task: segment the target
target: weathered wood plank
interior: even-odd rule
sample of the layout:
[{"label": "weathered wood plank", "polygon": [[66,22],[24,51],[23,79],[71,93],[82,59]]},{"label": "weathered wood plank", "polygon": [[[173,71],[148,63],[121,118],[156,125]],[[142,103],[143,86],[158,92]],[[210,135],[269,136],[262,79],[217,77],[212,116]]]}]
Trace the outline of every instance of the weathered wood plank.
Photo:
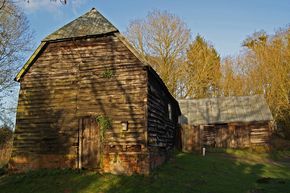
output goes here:
[{"label": "weathered wood plank", "polygon": [[[86,116],[92,116],[105,115],[112,120],[112,128],[107,130],[106,139],[111,144],[123,144],[127,145],[138,144],[145,144],[145,123],[146,119],[144,110],[146,105],[147,75],[147,71],[144,66],[117,38],[109,37],[103,37],[101,38],[94,38],[89,41],[83,40],[49,43],[47,47],[22,79],[19,100],[15,136],[17,140],[15,147],[17,152],[33,152],[34,154],[51,153],[54,148],[56,152],[70,152],[70,154],[77,154],[77,148],[79,119]],[[114,73],[111,78],[104,78],[102,77],[105,70],[112,70]],[[121,121],[128,121],[128,131],[121,131]],[[40,143],[40,145],[33,147],[34,143]],[[129,148],[128,151],[134,151],[137,149]]]}]

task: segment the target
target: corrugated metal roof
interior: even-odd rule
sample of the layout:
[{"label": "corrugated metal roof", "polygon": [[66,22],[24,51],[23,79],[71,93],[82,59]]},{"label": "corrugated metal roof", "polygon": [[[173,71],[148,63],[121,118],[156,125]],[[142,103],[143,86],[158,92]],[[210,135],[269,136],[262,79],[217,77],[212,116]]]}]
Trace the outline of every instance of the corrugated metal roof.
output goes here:
[{"label": "corrugated metal roof", "polygon": [[255,95],[253,96],[248,96],[236,97],[238,96],[228,97],[209,98],[203,99],[189,99],[179,100],[179,102],[182,114],[181,123],[184,124],[198,125],[205,124],[226,123],[233,122],[243,122],[260,121],[264,121],[273,120],[273,118],[270,110],[265,99],[262,95]]},{"label": "corrugated metal roof", "polygon": [[90,11],[69,23],[64,26],[46,37],[43,41],[49,41],[63,39],[71,38],[88,36],[93,35],[99,35],[114,32],[118,32],[118,29],[113,25],[100,13],[94,8],[90,10]]}]

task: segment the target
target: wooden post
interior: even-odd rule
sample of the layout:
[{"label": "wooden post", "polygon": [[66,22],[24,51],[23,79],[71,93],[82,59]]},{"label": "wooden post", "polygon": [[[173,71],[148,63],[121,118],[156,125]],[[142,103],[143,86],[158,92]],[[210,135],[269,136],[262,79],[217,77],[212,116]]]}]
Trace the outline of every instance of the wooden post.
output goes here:
[{"label": "wooden post", "polygon": [[204,133],[203,130],[204,132],[204,126],[203,125],[199,125],[199,132],[200,130],[199,135],[199,139],[200,147],[201,149],[204,145],[203,140],[204,135],[203,137]]}]

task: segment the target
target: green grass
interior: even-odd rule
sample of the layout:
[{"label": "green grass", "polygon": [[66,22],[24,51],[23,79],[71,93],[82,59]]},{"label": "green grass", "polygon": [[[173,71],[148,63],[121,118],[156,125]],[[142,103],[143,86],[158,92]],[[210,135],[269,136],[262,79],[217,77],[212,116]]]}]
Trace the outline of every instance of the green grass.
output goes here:
[{"label": "green grass", "polygon": [[[102,175],[86,171],[62,170],[42,170],[20,174],[0,177],[0,192],[7,193],[19,192],[20,193],[43,193],[71,193],[75,192],[100,193],[106,192],[111,193],[115,192],[126,193],[145,193],[149,192],[168,193],[191,193],[282,193],[290,193],[290,167],[270,161],[265,161],[266,157],[245,151],[237,151],[229,150],[225,153],[211,153],[204,157],[192,154],[178,153],[167,163],[156,170],[148,176],[135,175],[131,176],[117,176],[108,174]],[[257,180],[263,181],[262,177],[268,177],[268,183],[257,183]]]}]

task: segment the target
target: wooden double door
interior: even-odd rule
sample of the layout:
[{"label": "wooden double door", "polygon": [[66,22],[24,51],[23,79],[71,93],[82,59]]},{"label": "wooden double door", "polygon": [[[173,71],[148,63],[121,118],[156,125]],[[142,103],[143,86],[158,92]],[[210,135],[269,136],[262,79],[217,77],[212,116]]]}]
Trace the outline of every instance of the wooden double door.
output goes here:
[{"label": "wooden double door", "polygon": [[205,125],[204,124],[203,129],[201,133],[202,139],[202,143],[203,145],[211,147],[215,147],[217,134],[217,128],[214,127],[214,125]]},{"label": "wooden double door", "polygon": [[79,140],[79,167],[82,168],[91,169],[95,169],[99,168],[100,164],[100,152],[101,147],[100,136],[100,130],[97,122],[95,117],[85,117],[80,119]]}]

